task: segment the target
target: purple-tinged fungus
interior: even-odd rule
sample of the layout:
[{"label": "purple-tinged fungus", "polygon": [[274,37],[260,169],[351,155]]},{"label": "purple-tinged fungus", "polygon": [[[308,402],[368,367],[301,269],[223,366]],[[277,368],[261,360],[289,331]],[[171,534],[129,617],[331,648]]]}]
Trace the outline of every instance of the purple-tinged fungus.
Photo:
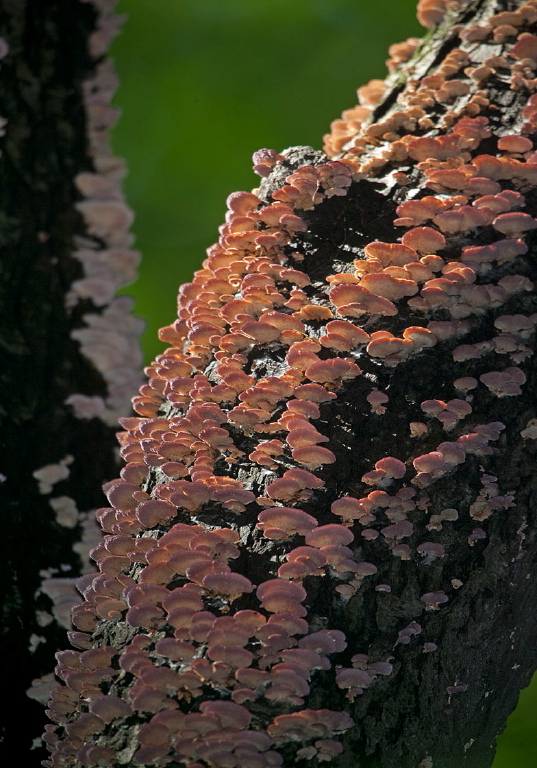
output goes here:
[{"label": "purple-tinged fungus", "polygon": [[216,716],[220,723],[222,729],[230,728],[244,730],[250,725],[252,714],[245,708],[232,702],[220,701],[205,701],[200,704],[200,711],[204,714]]},{"label": "purple-tinged fungus", "polygon": [[[331,512],[342,519],[343,525],[348,526],[352,526],[355,520],[359,521],[365,517],[369,517],[367,508],[362,504],[360,500],[350,496],[346,496],[334,501],[331,505]],[[333,543],[337,542],[329,542]]]},{"label": "purple-tinged fungus", "polygon": [[522,370],[516,367],[511,367],[500,371],[493,371],[483,374],[479,377],[481,382],[494,394],[498,397],[515,396],[522,394],[521,385],[525,383],[526,379],[525,375]]},{"label": "purple-tinged fungus", "polygon": [[306,544],[316,548],[321,548],[332,545],[346,545],[350,543],[354,540],[354,534],[345,526],[338,524],[328,524],[317,528],[307,533],[306,538]]},{"label": "purple-tinged fungus", "polygon": [[427,610],[438,610],[441,604],[448,602],[449,598],[447,596],[444,591],[439,591],[426,593],[422,595],[420,599],[425,605]]},{"label": "purple-tinged fungus", "polygon": [[264,148],[257,151],[252,155],[253,169],[256,174],[262,177],[266,177],[270,175],[272,169],[278,164],[284,161],[285,157],[274,150]]},{"label": "purple-tinged fungus", "polygon": [[474,389],[478,385],[478,381],[473,377],[462,377],[455,380],[453,384],[454,388],[459,391],[465,393],[470,391]]},{"label": "purple-tinged fungus", "polygon": [[416,550],[423,558],[426,564],[428,564],[437,558],[442,558],[445,554],[445,549],[441,544],[433,542],[424,542],[418,546]]},{"label": "purple-tinged fungus", "polygon": [[238,191],[239,192],[234,192],[229,195],[226,201],[228,208],[235,213],[242,215],[246,215],[251,211],[256,210],[257,208],[262,202],[260,198],[253,194],[248,192]]},{"label": "purple-tinged fungus", "polygon": [[396,641],[395,645],[400,644],[409,644],[412,637],[421,633],[422,629],[421,625],[415,621],[413,621],[404,628],[398,632],[398,637]]},{"label": "purple-tinged fungus", "polygon": [[438,646],[435,643],[431,642],[425,642],[423,646],[423,651],[424,653],[428,653],[432,652],[436,650]]},{"label": "purple-tinged fungus", "polygon": [[409,520],[400,520],[393,524],[384,527],[381,532],[387,541],[392,544],[402,539],[412,535],[414,526]]},{"label": "purple-tinged fungus", "polygon": [[329,391],[324,387],[319,384],[312,383],[297,386],[294,390],[294,394],[297,399],[310,400],[315,403],[320,403],[327,402],[338,397],[335,393]]},{"label": "purple-tinged fungus", "polygon": [[[327,564],[326,555],[318,549],[306,546],[302,546],[295,549],[286,555],[286,557],[290,564],[298,564],[304,567],[304,575],[324,575],[323,567]],[[285,575],[278,572],[279,576]]]},{"label": "purple-tinged fungus", "polygon": [[254,588],[250,580],[238,573],[210,573],[203,577],[202,582],[203,586],[218,596],[223,596],[226,600],[233,601],[243,594],[252,592]]},{"label": "purple-tinged fungus", "polygon": [[302,510],[288,507],[273,507],[263,510],[258,516],[258,522],[256,527],[263,531],[264,537],[274,540],[280,540],[296,534],[305,535],[314,529],[318,524],[316,519]]},{"label": "purple-tinged fungus", "polygon": [[387,479],[401,479],[406,473],[406,465],[401,461],[393,457],[389,456],[379,460],[375,464],[375,468],[384,472]]},{"label": "purple-tinged fungus", "polygon": [[299,617],[304,617],[307,613],[306,609],[300,604],[306,597],[306,590],[300,585],[291,581],[280,579],[273,579],[263,583],[257,588],[256,595],[261,602],[264,609],[272,613],[285,612],[295,613]]},{"label": "purple-tinged fungus", "polygon": [[468,542],[470,546],[474,546],[477,541],[483,540],[487,538],[487,533],[481,528],[475,528],[471,533],[468,538]]},{"label": "purple-tinged fungus", "polygon": [[433,451],[418,457],[413,460],[413,467],[420,473],[426,473],[433,477],[438,477],[446,473],[450,469],[450,465],[445,462],[443,454],[439,451]]},{"label": "purple-tinged fungus", "polygon": [[366,400],[369,402],[372,412],[378,415],[382,415],[386,412],[386,408],[384,404],[390,400],[387,395],[376,388],[372,388],[374,389],[366,396]]},{"label": "purple-tinged fungus", "polygon": [[158,525],[166,524],[175,518],[177,514],[177,508],[171,502],[155,500],[149,500],[143,502],[137,506],[135,514],[138,520],[147,528],[152,528]]}]

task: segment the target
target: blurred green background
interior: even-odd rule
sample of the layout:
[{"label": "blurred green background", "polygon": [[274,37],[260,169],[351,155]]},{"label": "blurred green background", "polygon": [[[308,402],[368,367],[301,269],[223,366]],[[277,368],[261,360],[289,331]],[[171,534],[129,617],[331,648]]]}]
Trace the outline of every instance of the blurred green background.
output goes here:
[{"label": "blurred green background", "polygon": [[[126,158],[130,172],[124,185],[128,202],[136,212],[134,230],[143,258],[139,280],[125,291],[136,298],[136,312],[148,321],[143,343],[147,362],[165,347],[157,339],[157,328],[174,320],[177,289],[201,264],[207,247],[216,241],[225,212],[225,199],[231,191],[254,188],[260,179],[251,170],[251,153],[262,147],[281,149],[298,143],[321,148],[323,135],[343,110],[356,105],[356,88],[372,78],[384,78],[388,45],[423,33],[415,18],[415,0],[168,0],[121,0],[117,10],[130,16],[112,50],[122,82],[115,101],[124,112],[112,139],[117,154]],[[537,735],[536,730],[537,680],[521,694],[520,703],[500,738],[494,768],[537,768]]]}]

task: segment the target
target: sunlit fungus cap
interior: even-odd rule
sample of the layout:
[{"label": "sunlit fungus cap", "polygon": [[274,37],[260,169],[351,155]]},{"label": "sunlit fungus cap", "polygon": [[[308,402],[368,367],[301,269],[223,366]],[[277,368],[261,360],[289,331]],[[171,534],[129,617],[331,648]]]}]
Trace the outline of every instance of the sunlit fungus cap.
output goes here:
[{"label": "sunlit fungus cap", "polygon": [[345,526],[338,524],[328,524],[317,528],[309,532],[306,536],[306,544],[310,546],[319,548],[331,545],[346,545],[350,543],[354,540],[354,534]]},{"label": "sunlit fungus cap", "polygon": [[331,512],[341,518],[342,518],[344,525],[352,525],[355,520],[359,520],[369,513],[360,500],[350,496],[345,496],[331,503]]},{"label": "sunlit fungus cap", "polygon": [[418,253],[411,247],[397,243],[387,243],[379,241],[375,241],[365,246],[365,253],[369,259],[378,260],[384,267],[393,266],[403,266],[418,259]]},{"label": "sunlit fungus cap", "polygon": [[418,290],[417,284],[412,280],[397,278],[385,273],[372,273],[364,276],[360,282],[360,286],[370,291],[376,295],[387,299],[391,301],[396,301],[406,296],[412,296],[416,294]]},{"label": "sunlit fungus cap", "polygon": [[446,243],[445,239],[442,234],[429,227],[417,227],[410,230],[403,236],[402,240],[403,244],[423,254],[431,254],[444,248]]},{"label": "sunlit fungus cap", "polygon": [[308,445],[296,448],[292,452],[292,456],[295,461],[309,469],[316,469],[326,464],[330,464],[335,463],[336,457],[333,452],[328,449],[318,445]]},{"label": "sunlit fungus cap", "polygon": [[304,535],[317,526],[317,520],[313,517],[302,510],[288,507],[273,507],[263,510],[258,516],[258,520],[257,527],[263,531],[266,538],[278,539],[293,535],[297,533]]},{"label": "sunlit fungus cap", "polygon": [[220,595],[228,599],[233,600],[245,593],[249,593],[253,591],[254,587],[249,579],[237,573],[213,573],[205,576],[202,580],[203,586],[215,594]]}]

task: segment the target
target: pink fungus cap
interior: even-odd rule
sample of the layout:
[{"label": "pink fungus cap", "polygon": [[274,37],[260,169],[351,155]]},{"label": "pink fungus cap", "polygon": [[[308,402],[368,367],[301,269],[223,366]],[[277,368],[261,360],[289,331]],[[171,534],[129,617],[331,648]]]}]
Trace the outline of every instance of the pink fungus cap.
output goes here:
[{"label": "pink fungus cap", "polygon": [[288,536],[297,533],[304,535],[308,533],[318,525],[317,521],[314,517],[299,509],[287,507],[271,507],[259,513],[257,527],[262,530],[273,528],[281,529]]},{"label": "pink fungus cap", "polygon": [[[347,523],[351,524],[355,520],[365,516],[367,512],[360,500],[349,496],[345,496],[333,502],[331,508],[332,513],[342,518]],[[334,541],[333,543],[343,543]]]},{"label": "pink fungus cap", "polygon": [[423,254],[432,254],[444,248],[446,243],[445,239],[442,234],[429,227],[418,227],[408,231],[402,238],[402,243],[407,246]]},{"label": "pink fungus cap", "polygon": [[238,573],[212,573],[205,576],[202,580],[203,586],[215,593],[222,595],[233,600],[244,593],[249,593],[253,591],[254,587],[250,580]]},{"label": "pink fungus cap", "polygon": [[316,403],[322,403],[337,398],[336,394],[327,390],[319,384],[305,384],[297,386],[294,390],[294,395],[299,399],[310,400]]},{"label": "pink fungus cap", "polygon": [[309,532],[306,536],[306,543],[310,546],[320,548],[329,545],[346,545],[350,543],[354,540],[354,534],[345,526],[338,524],[328,524],[317,528]]},{"label": "pink fungus cap", "polygon": [[297,448],[292,451],[292,458],[296,461],[309,469],[316,469],[326,464],[330,464],[335,463],[336,457],[333,452],[326,448],[316,445],[308,445]]},{"label": "pink fungus cap", "polygon": [[376,462],[374,467],[378,470],[382,470],[388,478],[401,479],[406,473],[406,465],[401,461],[393,457],[389,456]]},{"label": "pink fungus cap", "polygon": [[230,728],[246,729],[250,724],[252,716],[248,710],[242,706],[232,702],[220,701],[205,701],[200,704],[200,711],[204,714],[213,715],[217,717],[223,729]]}]

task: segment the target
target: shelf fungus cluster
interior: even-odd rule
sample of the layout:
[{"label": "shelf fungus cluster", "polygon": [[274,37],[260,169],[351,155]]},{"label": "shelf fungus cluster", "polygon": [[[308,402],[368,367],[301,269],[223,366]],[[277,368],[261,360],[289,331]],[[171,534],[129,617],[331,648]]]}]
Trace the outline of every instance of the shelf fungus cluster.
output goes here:
[{"label": "shelf fungus cluster", "polygon": [[[40,585],[34,595],[39,605],[36,615],[37,626],[29,640],[32,655],[40,644],[58,642],[49,638],[56,624],[65,629],[71,628],[70,610],[79,600],[72,574],[95,571],[87,553],[102,537],[87,490],[76,480],[84,462],[88,444],[108,433],[108,455],[104,446],[101,468],[94,471],[100,481],[115,464],[114,436],[118,418],[131,412],[130,399],[140,380],[141,353],[139,342],[144,323],[132,314],[132,298],[116,295],[117,289],[135,280],[139,254],[131,248],[133,236],[128,232],[134,218],[124,199],[120,186],[125,169],[123,161],[113,155],[109,143],[109,130],[114,124],[119,111],[110,104],[118,84],[112,61],[104,56],[123,19],[113,13],[113,3],[102,0],[92,3],[96,29],[89,35],[88,70],[92,76],[83,82],[73,81],[81,90],[80,114],[71,106],[77,120],[84,121],[86,129],[80,148],[86,151],[73,167],[80,169],[72,180],[66,179],[67,194],[57,192],[58,199],[72,200],[75,210],[50,213],[46,230],[37,231],[37,240],[47,258],[47,280],[53,273],[64,307],[58,307],[57,336],[52,338],[46,376],[50,376],[50,388],[42,384],[47,394],[40,407],[47,427],[47,462],[37,467],[30,465],[29,487],[48,500],[54,549],[52,559],[39,573]],[[45,704],[55,682],[51,672],[34,679],[27,692],[30,697]],[[14,28],[13,71],[24,56],[24,46]],[[74,248],[63,260],[56,222],[68,227],[62,238]],[[28,351],[35,343],[42,347],[41,337],[28,335]],[[50,172],[50,189],[59,190],[54,175],[62,165]],[[0,40],[0,59],[9,52],[8,42]],[[47,412],[47,397],[60,399]],[[70,446],[67,456],[58,455],[62,444]],[[43,125],[53,119],[44,112],[39,118]],[[53,167],[55,154],[47,149],[47,160]],[[65,86],[71,99],[76,89]],[[69,361],[61,358],[66,347]],[[69,285],[67,275],[76,277]],[[54,372],[54,364],[64,373]],[[36,275],[42,267],[33,267]],[[20,296],[16,302],[28,302]],[[63,529],[58,537],[58,525]]]},{"label": "shelf fungus cluster", "polygon": [[133,299],[127,296],[116,296],[118,289],[135,280],[140,254],[131,248],[134,238],[129,231],[135,217],[126,203],[120,186],[126,169],[123,160],[114,156],[109,145],[109,131],[116,122],[119,112],[111,103],[118,84],[112,60],[104,57],[124,18],[113,13],[114,3],[96,0],[94,4],[98,12],[95,31],[89,37],[89,54],[95,62],[94,76],[83,83],[83,96],[87,119],[87,137],[93,168],[77,174],[73,181],[81,199],[74,205],[84,220],[85,236],[76,238],[76,248],[71,255],[82,265],[83,276],[74,281],[66,297],[66,309],[71,312],[81,302],[92,309],[82,315],[83,326],[71,331],[71,337],[78,342],[82,353],[101,374],[106,384],[107,392],[105,397],[80,393],[71,394],[66,401],[76,417],[82,419],[101,418],[108,426],[115,426],[119,417],[128,413],[131,393],[140,383],[139,369],[142,362],[139,338],[143,330],[143,322],[132,314]]},{"label": "shelf fungus cluster", "polygon": [[[230,194],[221,235],[192,281],[179,290],[177,319],[159,334],[170,346],[146,370],[147,380],[133,400],[136,416],[121,419],[122,476],[105,487],[110,506],[97,512],[106,537],[92,552],[100,573],[80,580],[84,602],[73,610],[72,650],[58,654],[58,674],[66,684],[54,693],[47,732],[51,767],[113,765],[264,768],[308,760],[339,763],[347,733],[362,733],[355,705],[380,691],[396,691],[410,653],[432,666],[443,648],[438,616],[450,611],[486,544],[488,527],[516,503],[516,492],[504,486],[496,446],[513,432],[505,423],[512,401],[523,394],[531,364],[536,308],[532,304],[530,246],[537,223],[527,202],[537,174],[533,141],[537,109],[532,100],[537,64],[537,2],[531,0],[513,13],[485,18],[481,26],[456,24],[448,52],[440,63],[422,60],[417,40],[391,47],[390,71],[407,79],[397,91],[390,77],[359,89],[360,105],[334,124],[324,156],[307,148],[254,153],[254,171],[262,178],[258,190]],[[335,247],[320,265],[321,242],[336,213],[350,219],[368,193],[372,176],[394,215],[383,240],[354,233],[356,262],[343,262],[347,249]],[[461,3],[419,2],[419,16],[428,27],[439,23]],[[507,121],[493,103],[498,91],[513,105]]]}]

